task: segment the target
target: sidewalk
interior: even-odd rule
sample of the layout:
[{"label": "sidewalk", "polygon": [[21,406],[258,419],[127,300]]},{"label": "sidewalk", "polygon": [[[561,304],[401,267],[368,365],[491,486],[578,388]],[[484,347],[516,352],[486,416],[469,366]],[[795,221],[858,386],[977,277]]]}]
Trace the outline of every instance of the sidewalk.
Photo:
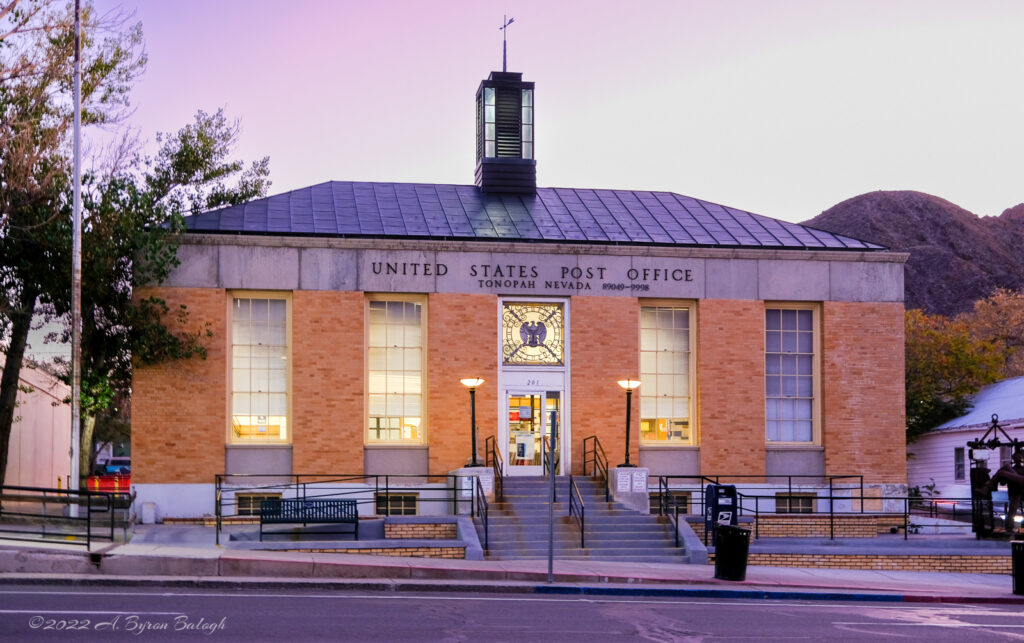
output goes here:
[{"label": "sidewalk", "polygon": [[128,585],[151,584],[208,587],[240,586],[299,587],[370,590],[630,594],[747,598],[1024,604],[1024,596],[1012,594],[1012,577],[988,574],[859,570],[748,566],[745,582],[715,580],[713,565],[706,565],[555,560],[553,585],[547,583],[547,561],[476,561],[320,553],[249,551],[216,547],[212,527],[148,525],[139,529],[132,543],[96,546],[89,552],[76,545],[0,541],[0,583],[20,583]]}]

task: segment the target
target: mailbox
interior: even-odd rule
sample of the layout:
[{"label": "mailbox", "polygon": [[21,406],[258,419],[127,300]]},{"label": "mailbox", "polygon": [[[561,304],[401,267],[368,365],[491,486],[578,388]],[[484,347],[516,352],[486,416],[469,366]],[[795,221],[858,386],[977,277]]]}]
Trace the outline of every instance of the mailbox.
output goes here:
[{"label": "mailbox", "polygon": [[735,485],[726,485],[708,484],[705,491],[705,529],[711,536],[713,542],[716,526],[721,524],[728,525],[738,525],[738,497]]}]

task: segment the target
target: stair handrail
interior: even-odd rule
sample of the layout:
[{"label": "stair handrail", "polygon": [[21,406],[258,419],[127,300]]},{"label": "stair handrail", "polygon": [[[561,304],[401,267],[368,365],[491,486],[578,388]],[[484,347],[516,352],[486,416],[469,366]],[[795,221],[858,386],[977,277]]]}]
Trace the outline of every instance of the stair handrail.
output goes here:
[{"label": "stair handrail", "polygon": [[595,476],[599,475],[604,484],[606,502],[610,502],[610,490],[608,482],[609,473],[607,457],[597,436],[589,436],[583,440],[583,474],[588,475],[588,463],[593,464],[590,475]]},{"label": "stair handrail", "polygon": [[496,440],[494,436],[488,436],[485,441],[485,465],[491,467],[494,474],[494,479],[495,499],[499,502],[503,501],[503,475],[504,465],[502,456],[500,450],[496,448]]},{"label": "stair handrail", "polygon": [[[550,449],[548,443],[550,438],[541,438],[542,454],[542,475],[547,477],[550,471],[549,460]],[[557,468],[560,461],[560,455],[555,452],[555,464]],[[552,502],[557,502],[557,486],[552,498]]]},{"label": "stair handrail", "polygon": [[476,517],[481,517],[484,531],[484,547],[485,551],[489,549],[489,509],[480,476],[475,476],[476,512]]},{"label": "stair handrail", "polygon": [[[659,476],[659,516],[668,516],[669,520],[673,525],[673,529],[675,546],[679,548],[679,504],[678,499],[675,495],[671,493],[666,476]],[[671,505],[671,512],[666,512],[667,505]]]},{"label": "stair handrail", "polygon": [[569,516],[575,519],[580,529],[580,545],[581,549],[585,548],[585,506],[579,489],[572,475],[569,475]]}]

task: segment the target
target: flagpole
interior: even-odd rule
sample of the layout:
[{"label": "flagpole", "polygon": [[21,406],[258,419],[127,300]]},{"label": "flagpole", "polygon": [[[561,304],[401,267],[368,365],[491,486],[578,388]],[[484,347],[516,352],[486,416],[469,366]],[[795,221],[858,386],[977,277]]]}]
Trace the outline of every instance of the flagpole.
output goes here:
[{"label": "flagpole", "polygon": [[[74,179],[73,214],[72,281],[72,308],[71,313],[72,335],[72,387],[71,398],[72,414],[71,459],[69,491],[81,488],[80,473],[81,447],[80,443],[81,411],[80,405],[81,389],[81,237],[82,218],[81,213],[80,139],[81,117],[81,45],[80,0],[75,0],[75,44],[74,79]],[[72,516],[77,516],[78,504],[73,502],[70,506]]]}]

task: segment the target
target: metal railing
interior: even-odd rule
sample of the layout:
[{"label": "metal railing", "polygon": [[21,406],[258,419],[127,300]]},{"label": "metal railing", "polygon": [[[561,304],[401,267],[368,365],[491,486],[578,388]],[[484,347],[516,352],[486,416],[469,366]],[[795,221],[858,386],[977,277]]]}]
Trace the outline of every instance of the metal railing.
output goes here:
[{"label": "metal railing", "polygon": [[[476,511],[476,495],[472,488],[464,489],[459,482],[468,476],[446,475],[389,474],[385,475],[342,474],[215,474],[215,518],[216,534],[215,541],[219,545],[225,516],[238,516],[238,495],[276,495],[287,498],[307,499],[324,498],[354,498],[358,505],[369,505],[373,509],[365,514],[390,516],[392,496],[417,492],[417,504],[426,503],[450,504],[452,515],[458,515],[465,502],[469,503],[470,515]],[[255,520],[259,518],[258,509],[246,516]],[[378,513],[378,506],[384,511]]]},{"label": "metal railing", "polygon": [[580,547],[585,549],[585,506],[578,487],[572,475],[569,475],[569,516],[575,520],[580,530]]},{"label": "metal railing", "polygon": [[496,440],[494,436],[488,436],[485,441],[485,465],[491,467],[494,475],[494,481],[495,499],[499,502],[503,501],[503,488],[504,466],[503,459],[500,450],[496,448]]},{"label": "metal railing", "polygon": [[[659,505],[667,506],[668,500],[660,497],[673,491],[686,491],[698,495],[699,500],[692,502],[703,510],[706,484],[722,484],[723,480],[732,484],[743,482],[772,484],[770,480],[786,480],[786,497],[800,497],[800,490],[794,491],[794,480],[821,480],[821,485],[803,485],[822,488],[827,484],[830,497],[834,495],[836,490],[859,490],[859,496],[864,496],[863,475],[776,475],[742,474],[729,475],[718,474],[710,475],[668,475],[659,477]],[[853,486],[841,487],[835,483],[848,480]],[[876,501],[879,497],[870,497]],[[783,497],[780,490],[778,497]],[[673,481],[681,481],[674,485]]]},{"label": "metal railing", "polygon": [[610,487],[608,479],[609,474],[607,457],[597,436],[589,436],[584,439],[583,444],[583,474],[592,476],[599,477],[603,484],[605,491],[606,502],[610,502]]},{"label": "metal railing", "polygon": [[[754,538],[760,538],[763,519],[770,516],[773,525],[805,525],[808,517],[828,518],[828,539],[836,539],[836,520],[849,516],[878,516],[880,521],[889,520],[891,530],[902,531],[904,539],[926,526],[913,523],[913,516],[945,519],[969,522],[971,517],[971,498],[922,498],[918,496],[902,496],[868,495],[864,493],[862,475],[828,476],[730,476],[720,475],[715,476],[660,476],[658,484],[657,504],[659,515],[668,516],[675,524],[678,533],[678,500],[674,494],[681,491],[691,493],[691,515],[703,515],[705,507],[705,488],[702,483],[718,483],[723,480],[731,482],[736,479],[755,478],[759,481],[774,478],[789,478],[785,490],[767,494],[737,492],[737,515],[754,517]],[[792,487],[794,479],[816,478],[821,481],[821,485],[804,485],[803,490]],[[994,512],[998,517],[1001,508],[1004,515],[1008,508],[1006,502],[993,504]],[[961,526],[929,525],[937,532],[950,528],[961,530]],[[810,499],[810,505],[805,507],[794,507],[794,501]],[[673,479],[694,481],[687,485],[672,484]],[[838,486],[844,480],[852,481],[851,486]],[[705,519],[705,543],[708,535],[707,524]]]},{"label": "metal railing", "polygon": [[[120,493],[5,485],[0,487],[0,530],[4,539],[35,542],[58,541],[63,543],[84,545],[90,550],[93,540],[114,542],[117,521],[116,510],[129,508],[134,496],[127,493]],[[129,519],[125,519],[124,527],[126,531]]]},{"label": "metal railing", "polygon": [[679,504],[678,499],[667,486],[667,482],[664,476],[659,478],[659,489],[658,498],[659,508],[658,512],[660,516],[667,516],[669,520],[673,525],[674,542],[676,547],[679,547]]},{"label": "metal railing", "polygon": [[484,549],[489,550],[489,508],[485,493],[480,478],[476,476],[475,485],[475,497],[474,516],[481,518],[484,532]]},{"label": "metal railing", "polygon": [[[542,475],[545,477],[549,476],[549,473],[551,469],[549,457],[550,451],[547,438],[541,438],[542,454]],[[553,489],[552,502],[557,502],[557,484]],[[554,461],[556,469],[559,463],[560,455],[556,452]]]}]

